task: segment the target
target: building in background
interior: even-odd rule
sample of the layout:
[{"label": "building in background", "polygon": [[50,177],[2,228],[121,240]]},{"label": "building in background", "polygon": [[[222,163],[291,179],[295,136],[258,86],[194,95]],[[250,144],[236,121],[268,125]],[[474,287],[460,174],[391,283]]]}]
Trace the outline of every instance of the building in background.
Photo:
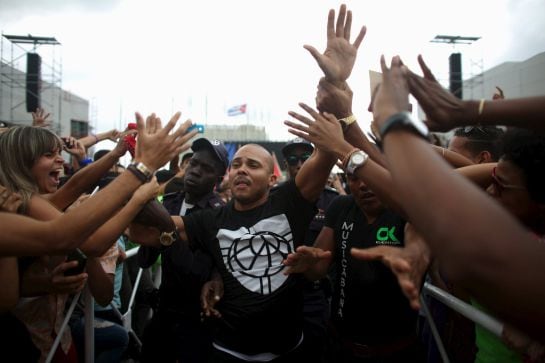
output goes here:
[{"label": "building in background", "polygon": [[523,61],[515,62],[506,62],[483,72],[483,73],[463,81],[463,99],[491,99],[495,91],[496,86],[500,87],[504,92],[506,98],[516,98],[545,95],[545,51]]}]

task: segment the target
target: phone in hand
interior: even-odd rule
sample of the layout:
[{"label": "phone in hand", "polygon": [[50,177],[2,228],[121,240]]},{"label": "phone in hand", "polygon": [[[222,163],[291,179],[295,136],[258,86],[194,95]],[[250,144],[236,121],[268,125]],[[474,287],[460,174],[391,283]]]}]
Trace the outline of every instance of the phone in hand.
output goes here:
[{"label": "phone in hand", "polygon": [[66,262],[75,261],[73,260],[78,261],[78,265],[77,266],[67,270],[64,273],[65,276],[71,276],[80,274],[84,271],[86,264],[87,258],[85,254],[80,250],[76,248],[76,249],[69,253],[67,257]]},{"label": "phone in hand", "polygon": [[197,130],[198,133],[204,133],[204,129],[205,129],[204,125],[200,124],[194,124],[188,128],[187,132],[189,132],[193,130]]}]

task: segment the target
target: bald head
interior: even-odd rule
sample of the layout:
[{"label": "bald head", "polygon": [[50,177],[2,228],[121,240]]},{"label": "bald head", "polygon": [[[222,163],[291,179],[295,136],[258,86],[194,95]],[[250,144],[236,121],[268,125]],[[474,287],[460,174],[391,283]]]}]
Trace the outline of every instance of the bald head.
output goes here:
[{"label": "bald head", "polygon": [[273,173],[274,168],[274,164],[272,156],[267,149],[257,144],[247,144],[239,148],[234,157],[235,158],[240,155],[244,154],[251,155],[257,159],[266,167],[268,172]]}]

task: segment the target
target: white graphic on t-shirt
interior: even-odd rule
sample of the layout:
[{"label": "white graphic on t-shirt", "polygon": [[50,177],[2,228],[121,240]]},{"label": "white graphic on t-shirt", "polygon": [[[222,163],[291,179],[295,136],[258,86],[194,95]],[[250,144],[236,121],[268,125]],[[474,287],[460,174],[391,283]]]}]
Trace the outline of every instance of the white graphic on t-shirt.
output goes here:
[{"label": "white graphic on t-shirt", "polygon": [[264,294],[270,294],[280,287],[288,277],[281,273],[284,267],[282,262],[293,249],[292,233],[286,216],[282,214],[265,219],[260,221],[250,228],[242,227],[236,230],[219,229],[217,236],[225,266],[244,287],[253,292]]}]

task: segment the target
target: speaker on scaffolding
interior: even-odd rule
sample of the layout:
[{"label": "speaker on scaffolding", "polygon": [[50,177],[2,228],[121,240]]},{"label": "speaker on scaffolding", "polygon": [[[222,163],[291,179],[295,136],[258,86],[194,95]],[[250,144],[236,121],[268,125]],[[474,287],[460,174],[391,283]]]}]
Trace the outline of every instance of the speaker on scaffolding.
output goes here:
[{"label": "speaker on scaffolding", "polygon": [[461,57],[461,53],[452,53],[449,58],[449,86],[450,92],[460,99],[462,99],[463,94],[462,93],[462,76]]},{"label": "speaker on scaffolding", "polygon": [[41,107],[41,99],[40,95],[41,83],[41,58],[39,54],[35,53],[27,53],[27,61],[26,84],[26,112],[35,112],[37,108]]}]

